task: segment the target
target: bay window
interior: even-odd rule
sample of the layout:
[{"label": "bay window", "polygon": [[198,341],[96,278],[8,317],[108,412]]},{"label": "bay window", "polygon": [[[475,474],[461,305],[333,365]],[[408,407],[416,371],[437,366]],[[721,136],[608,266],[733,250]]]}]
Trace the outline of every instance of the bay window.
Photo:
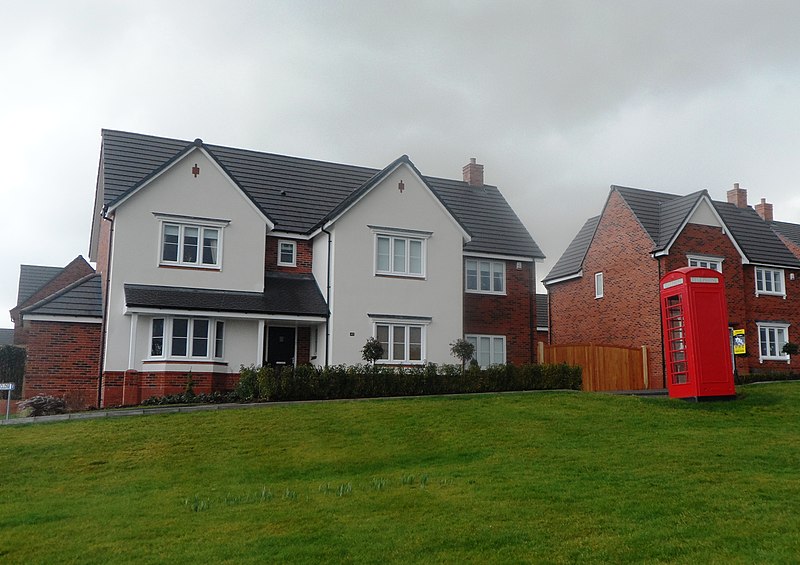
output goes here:
[{"label": "bay window", "polygon": [[223,358],[224,332],[224,322],[219,320],[211,320],[207,318],[173,317],[152,318],[151,326],[150,351],[150,358],[177,358],[206,360]]}]

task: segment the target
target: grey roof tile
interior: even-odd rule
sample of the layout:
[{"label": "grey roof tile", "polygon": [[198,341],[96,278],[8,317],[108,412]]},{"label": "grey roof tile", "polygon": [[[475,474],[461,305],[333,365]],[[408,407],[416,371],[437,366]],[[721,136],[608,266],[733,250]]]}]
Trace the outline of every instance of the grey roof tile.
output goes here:
[{"label": "grey roof tile", "polygon": [[[307,234],[324,221],[350,196],[381,172],[377,169],[205,144],[208,151],[280,231]],[[509,254],[543,258],[543,253],[497,188],[492,186],[470,187],[466,182],[422,176],[426,182],[473,239],[465,247],[465,251]],[[192,142],[103,129],[102,165],[104,180],[104,204],[111,204],[165,167],[192,146]]]},{"label": "grey roof tile", "polygon": [[549,295],[545,293],[536,293],[536,328],[549,328]]},{"label": "grey roof tile", "polygon": [[21,265],[17,301],[17,306],[23,303],[27,300],[41,288],[64,270],[60,267],[56,267],[33,265]]},{"label": "grey roof tile", "polygon": [[715,201],[714,206],[729,229],[732,235],[750,262],[755,263],[797,268],[800,268],[800,261],[785,245],[770,227],[751,207],[739,208],[733,204]]},{"label": "grey roof tile", "polygon": [[231,312],[242,313],[326,316],[328,312],[324,299],[312,275],[301,275],[286,273],[266,273],[265,278],[265,289],[264,293],[174,287],[134,284],[125,284],[126,305],[130,307],[175,308],[194,311],[213,312]]},{"label": "grey roof tile", "polygon": [[32,314],[68,317],[102,317],[102,297],[101,276],[97,274],[90,274],[48,297],[21,310],[24,315]]},{"label": "grey roof tile", "polygon": [[586,222],[542,282],[546,284],[554,280],[565,277],[576,275],[581,271],[583,262],[593,238],[601,216],[595,216]]},{"label": "grey roof tile", "polygon": [[666,248],[677,234],[678,230],[682,227],[687,219],[689,214],[698,202],[702,196],[708,196],[707,191],[703,190],[688,195],[661,202],[659,235],[655,251],[659,251]]},{"label": "grey roof tile", "polygon": [[778,221],[774,221],[770,223],[770,225],[774,231],[785,237],[793,243],[800,246],[800,224]]},{"label": "grey roof tile", "polygon": [[12,345],[14,336],[14,329],[0,328],[0,346],[7,345]]}]

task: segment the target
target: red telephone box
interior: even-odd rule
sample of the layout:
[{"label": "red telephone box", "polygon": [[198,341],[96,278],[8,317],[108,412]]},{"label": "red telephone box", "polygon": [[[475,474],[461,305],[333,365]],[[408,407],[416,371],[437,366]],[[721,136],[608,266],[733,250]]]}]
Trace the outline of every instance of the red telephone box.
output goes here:
[{"label": "red telephone box", "polygon": [[667,385],[670,398],[681,398],[700,399],[735,397],[735,392],[724,281],[722,274],[714,270],[696,267],[686,267],[670,272],[661,279],[660,287]]}]

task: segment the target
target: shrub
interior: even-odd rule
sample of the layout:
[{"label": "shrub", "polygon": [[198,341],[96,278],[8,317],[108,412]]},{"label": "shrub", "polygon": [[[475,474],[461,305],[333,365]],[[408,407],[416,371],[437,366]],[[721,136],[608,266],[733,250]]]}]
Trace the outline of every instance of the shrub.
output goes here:
[{"label": "shrub", "polygon": [[24,416],[36,417],[37,416],[45,416],[63,414],[67,412],[66,401],[62,398],[51,396],[46,396],[40,395],[21,401],[17,403],[19,413]]},{"label": "shrub", "polygon": [[759,382],[798,380],[800,379],[800,374],[791,372],[775,372],[769,371],[767,372],[762,372],[736,375],[734,380],[737,385]]},{"label": "shrub", "polygon": [[[0,346],[0,382],[11,382],[15,383],[15,389],[11,395],[11,399],[20,399],[22,392],[24,375],[26,356],[26,350],[21,347],[10,345]],[[2,395],[7,398],[7,391]]]},{"label": "shrub", "polygon": [[383,345],[374,337],[371,337],[367,339],[365,344],[362,349],[362,358],[367,362],[373,364],[384,355]]}]

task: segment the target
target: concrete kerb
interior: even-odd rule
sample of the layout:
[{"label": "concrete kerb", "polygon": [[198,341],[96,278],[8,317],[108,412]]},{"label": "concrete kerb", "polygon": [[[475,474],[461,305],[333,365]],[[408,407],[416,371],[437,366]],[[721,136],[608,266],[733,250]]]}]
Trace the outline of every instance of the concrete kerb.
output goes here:
[{"label": "concrete kerb", "polygon": [[0,425],[16,425],[53,422],[72,420],[84,420],[133,416],[142,416],[164,414],[202,412],[207,411],[275,407],[285,405],[326,403],[331,402],[343,402],[410,399],[445,397],[481,396],[502,394],[571,393],[578,393],[582,391],[567,389],[556,389],[554,390],[512,391],[413,396],[376,397],[366,398],[318,400],[267,402],[212,404],[184,406],[167,406],[127,408],[110,410],[106,409],[86,412],[80,412],[48,416],[26,417],[0,420]]}]

